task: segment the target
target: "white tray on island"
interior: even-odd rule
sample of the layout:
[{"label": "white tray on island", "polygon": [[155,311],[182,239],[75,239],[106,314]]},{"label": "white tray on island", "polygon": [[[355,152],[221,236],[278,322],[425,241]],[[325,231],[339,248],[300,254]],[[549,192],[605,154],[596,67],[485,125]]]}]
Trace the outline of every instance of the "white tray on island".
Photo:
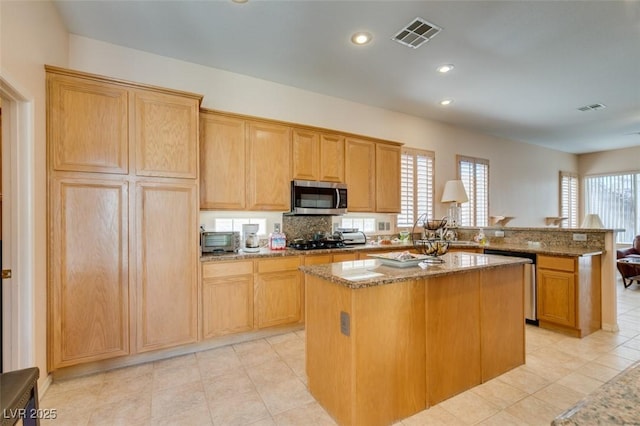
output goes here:
[{"label": "white tray on island", "polygon": [[388,252],[390,253],[374,254],[368,254],[368,256],[379,260],[383,264],[389,266],[398,267],[402,268],[407,267],[417,266],[420,262],[432,259],[432,256],[422,254],[418,254],[406,252]]}]

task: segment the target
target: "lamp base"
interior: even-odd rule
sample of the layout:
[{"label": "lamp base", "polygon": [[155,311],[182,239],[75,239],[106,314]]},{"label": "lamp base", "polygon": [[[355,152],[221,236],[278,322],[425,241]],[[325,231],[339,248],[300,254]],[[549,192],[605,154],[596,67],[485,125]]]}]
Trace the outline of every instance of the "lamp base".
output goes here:
[{"label": "lamp base", "polygon": [[461,220],[461,210],[460,206],[456,203],[452,203],[448,209],[447,214],[449,219],[448,222],[448,227],[456,227],[460,226]]}]

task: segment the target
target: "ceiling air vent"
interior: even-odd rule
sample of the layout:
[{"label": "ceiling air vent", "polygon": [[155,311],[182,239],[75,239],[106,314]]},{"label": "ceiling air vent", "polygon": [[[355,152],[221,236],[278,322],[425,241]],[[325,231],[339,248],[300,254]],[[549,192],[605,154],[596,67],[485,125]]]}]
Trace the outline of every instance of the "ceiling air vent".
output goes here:
[{"label": "ceiling air vent", "polygon": [[606,108],[606,105],[599,103],[594,104],[588,105],[578,108],[579,111],[584,111],[582,112],[598,110]]},{"label": "ceiling air vent", "polygon": [[416,18],[409,24],[398,32],[392,39],[403,45],[416,49],[423,44],[428,41],[440,32],[443,29],[422,19],[423,18]]}]

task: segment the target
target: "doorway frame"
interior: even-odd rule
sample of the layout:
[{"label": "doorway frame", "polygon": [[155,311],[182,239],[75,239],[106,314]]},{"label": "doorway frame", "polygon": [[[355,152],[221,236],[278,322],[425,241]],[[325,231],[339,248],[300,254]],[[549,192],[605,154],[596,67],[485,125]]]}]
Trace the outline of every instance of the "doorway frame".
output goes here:
[{"label": "doorway frame", "polygon": [[35,258],[34,180],[35,171],[34,154],[35,104],[34,97],[5,76],[0,75],[0,97],[2,101],[3,116],[2,123],[2,174],[3,186],[2,216],[3,220],[2,238],[3,252],[3,269],[12,269],[12,278],[5,281],[2,286],[3,298],[3,316],[2,320],[3,332],[3,372],[34,366],[36,362],[35,351]]}]

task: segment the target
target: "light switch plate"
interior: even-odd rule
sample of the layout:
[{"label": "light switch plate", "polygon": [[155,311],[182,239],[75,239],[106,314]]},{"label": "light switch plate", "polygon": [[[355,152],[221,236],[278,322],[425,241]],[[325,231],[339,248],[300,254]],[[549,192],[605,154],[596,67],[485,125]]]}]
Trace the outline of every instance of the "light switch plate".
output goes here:
[{"label": "light switch plate", "polygon": [[573,236],[573,240],[576,241],[587,241],[587,234],[582,234],[574,233]]},{"label": "light switch plate", "polygon": [[384,231],[385,225],[385,223],[381,221],[379,222],[378,223],[378,231]]}]

